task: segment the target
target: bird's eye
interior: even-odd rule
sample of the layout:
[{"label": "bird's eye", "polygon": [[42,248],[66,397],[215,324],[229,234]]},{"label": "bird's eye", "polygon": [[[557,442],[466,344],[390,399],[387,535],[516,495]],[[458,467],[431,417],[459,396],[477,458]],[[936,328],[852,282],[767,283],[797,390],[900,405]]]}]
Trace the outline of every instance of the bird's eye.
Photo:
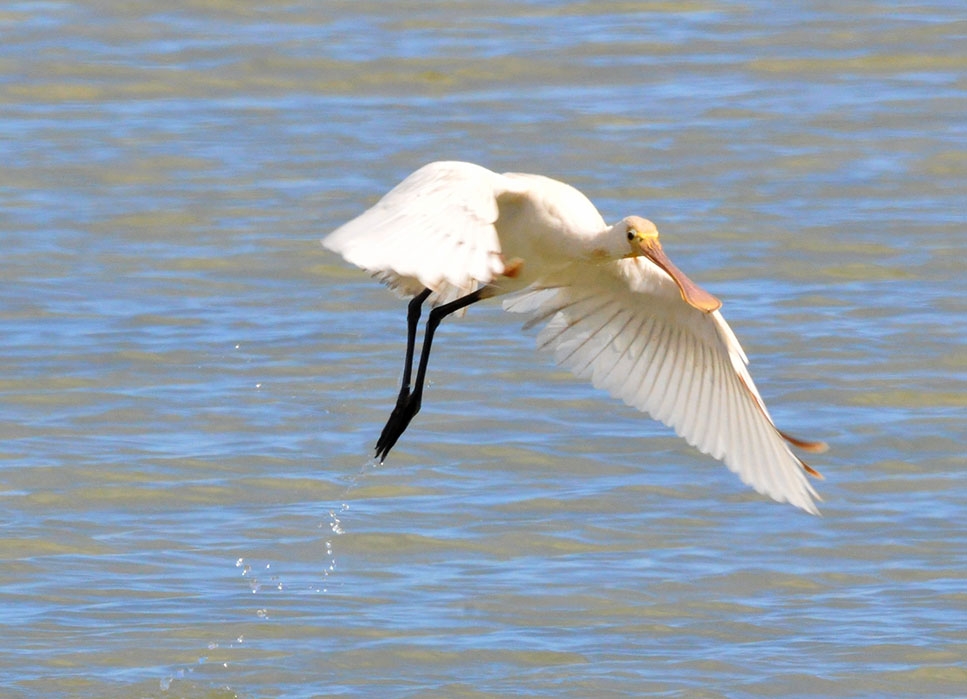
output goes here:
[{"label": "bird's eye", "polygon": [[634,229],[629,229],[627,232],[627,239],[630,241],[634,240],[635,234],[635,233]]}]

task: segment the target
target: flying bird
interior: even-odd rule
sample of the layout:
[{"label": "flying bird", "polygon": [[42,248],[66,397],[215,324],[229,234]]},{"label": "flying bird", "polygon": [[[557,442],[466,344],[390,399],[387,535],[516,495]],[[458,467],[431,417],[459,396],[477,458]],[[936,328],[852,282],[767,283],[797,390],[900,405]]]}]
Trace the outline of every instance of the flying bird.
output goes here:
[{"label": "flying bird", "polygon": [[[789,448],[821,453],[826,444],[797,439],[777,429],[747,369],[748,358],[719,310],[721,302],[686,276],[665,254],[653,222],[633,215],[609,226],[588,198],[570,185],[541,175],[497,172],[466,162],[433,162],[413,172],[369,209],[325,237],[322,244],[408,298],[407,339],[401,388],[394,408],[375,446],[381,464],[420,408],[433,336],[442,319],[479,301],[505,294],[504,309],[529,316],[524,329],[544,323],[536,341],[540,349],[551,350],[559,363],[619,399],[670,426],[691,445],[721,461],[757,492],[815,514],[818,496],[806,476],[822,477]],[[431,306],[413,381],[416,334],[423,304]]]}]

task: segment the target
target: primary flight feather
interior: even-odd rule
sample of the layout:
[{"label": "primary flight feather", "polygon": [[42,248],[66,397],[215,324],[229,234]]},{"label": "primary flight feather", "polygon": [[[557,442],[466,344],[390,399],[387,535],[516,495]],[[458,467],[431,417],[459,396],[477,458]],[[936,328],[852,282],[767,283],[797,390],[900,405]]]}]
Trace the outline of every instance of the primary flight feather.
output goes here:
[{"label": "primary flight feather", "polygon": [[[371,273],[403,295],[413,297],[409,304],[407,346],[402,384],[397,403],[376,445],[377,458],[383,460],[419,409],[434,330],[444,317],[480,300],[513,292],[503,303],[505,310],[529,315],[526,327],[546,323],[538,336],[538,347],[552,351],[559,363],[628,404],[673,427],[690,444],[720,460],[756,491],[815,514],[817,495],[806,475],[819,475],[791,451],[789,443],[807,451],[824,451],[825,444],[794,439],[776,428],[747,369],[747,357],[718,309],[722,303],[683,274],[663,252],[654,223],[634,215],[608,226],[592,203],[576,188],[544,176],[516,173],[498,174],[480,166],[461,162],[434,162],[415,171],[369,209],[322,240],[324,246]],[[411,384],[417,325],[424,301],[432,305],[413,389]]]}]

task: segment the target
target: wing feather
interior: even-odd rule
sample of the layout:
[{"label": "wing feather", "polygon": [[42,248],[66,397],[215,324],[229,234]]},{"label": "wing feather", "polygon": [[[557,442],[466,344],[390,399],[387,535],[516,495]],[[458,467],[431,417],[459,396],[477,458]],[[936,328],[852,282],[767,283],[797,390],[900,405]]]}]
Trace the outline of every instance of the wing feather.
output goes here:
[{"label": "wing feather", "polygon": [[410,175],[370,208],[323,239],[323,245],[364,269],[403,294],[414,294],[426,286],[435,291],[432,302],[444,302],[461,296],[492,280],[504,270],[499,239],[494,224],[499,215],[497,197],[517,186],[513,181],[474,164],[455,162],[435,162],[424,166]]},{"label": "wing feather", "polygon": [[[689,408],[694,405],[702,405],[702,393],[703,376],[706,370],[705,366],[700,362],[696,354],[696,343],[693,337],[683,334],[682,340],[685,350],[682,354],[681,365],[681,377],[673,414],[678,414],[682,416],[681,429],[684,434],[701,434],[699,418],[704,416],[703,412]],[[698,368],[693,376],[688,376],[689,366]]]},{"label": "wing feather", "polygon": [[597,388],[601,388],[613,393],[622,392],[626,389],[620,385],[620,376],[627,373],[630,367],[634,365],[638,357],[635,352],[635,337],[641,326],[641,319],[623,309],[619,315],[620,321],[616,323],[617,332],[614,337],[612,345],[614,352],[612,360],[600,362],[594,369],[592,384]]},{"label": "wing feather", "polygon": [[746,367],[747,359],[734,334],[718,311],[706,314],[686,304],[673,284],[639,257],[593,266],[581,264],[557,273],[553,279],[505,301],[505,309],[529,315],[528,326],[547,321],[538,336],[538,347],[552,351],[559,363],[620,399],[671,426],[692,445],[722,461],[747,484],[778,501],[787,501],[811,513],[817,512],[814,500],[819,498],[805,476],[804,465],[790,449],[772,421]]}]

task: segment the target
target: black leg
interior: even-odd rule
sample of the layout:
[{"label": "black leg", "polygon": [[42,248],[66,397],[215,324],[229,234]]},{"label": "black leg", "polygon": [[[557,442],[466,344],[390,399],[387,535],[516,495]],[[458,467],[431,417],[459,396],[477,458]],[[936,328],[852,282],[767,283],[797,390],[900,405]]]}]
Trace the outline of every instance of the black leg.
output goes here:
[{"label": "black leg", "polygon": [[408,336],[406,362],[401,390],[395,407],[381,434],[376,446],[376,456],[381,464],[420,408],[429,356],[436,328],[445,317],[482,299],[491,296],[490,287],[483,287],[467,295],[431,310],[427,322],[414,390],[410,392],[411,365],[414,352],[416,324],[420,316],[420,306],[431,291],[427,289],[411,301],[408,307]]},{"label": "black leg", "polygon": [[413,357],[415,348],[416,333],[423,303],[432,292],[429,288],[425,289],[408,302],[407,313],[407,340],[403,374],[401,385],[396,404],[389,420],[384,427],[376,446],[376,456],[382,462],[392,445],[391,443],[381,455],[384,446],[389,438],[390,426],[399,420],[401,415],[405,412],[410,393]]},{"label": "black leg", "polygon": [[421,309],[423,302],[431,295],[431,290],[427,288],[413,298],[408,304],[407,319],[407,343],[404,368],[400,398],[409,393],[416,334],[419,319],[421,315]]}]

